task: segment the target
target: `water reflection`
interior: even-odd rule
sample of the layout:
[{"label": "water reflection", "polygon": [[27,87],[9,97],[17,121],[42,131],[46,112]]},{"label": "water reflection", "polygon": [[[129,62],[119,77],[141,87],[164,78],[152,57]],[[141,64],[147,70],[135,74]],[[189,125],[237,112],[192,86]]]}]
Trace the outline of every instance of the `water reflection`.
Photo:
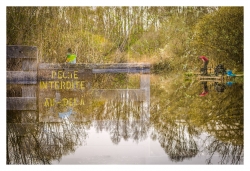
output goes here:
[{"label": "water reflection", "polygon": [[7,128],[8,128],[7,135],[7,164],[51,164],[51,160],[58,160],[64,155],[70,154],[76,150],[77,146],[83,144],[87,136],[84,125],[78,124],[79,125],[74,125],[67,123],[60,124],[54,123],[38,123],[34,124],[24,123],[8,123]]},{"label": "water reflection", "polygon": [[[176,164],[184,164],[189,161],[193,164],[243,164],[244,149],[243,136],[243,83],[235,83],[227,87],[223,93],[217,93],[218,83],[202,82],[195,80],[187,81],[171,76],[167,78],[144,74],[97,74],[92,77],[84,80],[88,89],[61,91],[57,89],[42,89],[37,85],[15,85],[11,84],[7,86],[7,164],[55,164],[55,161],[61,162],[64,157],[70,155],[76,155],[82,147],[91,147],[94,143],[90,141],[92,134],[99,135],[106,133],[113,145],[118,147],[126,142],[132,142],[131,148],[137,144],[144,142],[157,143],[154,147],[145,146],[142,151],[152,151],[156,150],[163,151],[158,158],[146,152],[138,163],[145,164],[149,163]],[[135,152],[129,150],[118,153],[118,156],[132,157],[128,163],[133,163]],[[81,152],[81,162],[87,164],[88,154]],[[197,92],[210,91],[206,98],[200,97]],[[102,150],[94,152],[103,157]],[[106,149],[103,138],[103,145],[97,149]],[[111,158],[107,163],[115,163],[115,159]],[[89,163],[100,164],[98,159]],[[122,160],[117,163],[124,164],[126,160]],[[202,159],[201,163],[196,160]],[[90,132],[93,128],[95,132]]]}]

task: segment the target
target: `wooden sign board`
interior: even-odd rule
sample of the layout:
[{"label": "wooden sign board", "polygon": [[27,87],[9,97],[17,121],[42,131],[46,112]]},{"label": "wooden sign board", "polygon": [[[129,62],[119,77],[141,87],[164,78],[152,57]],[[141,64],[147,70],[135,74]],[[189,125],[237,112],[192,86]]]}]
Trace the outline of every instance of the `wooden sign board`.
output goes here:
[{"label": "wooden sign board", "polygon": [[37,47],[33,46],[7,46],[7,83],[24,84],[36,84],[37,82],[37,60],[38,56]]}]

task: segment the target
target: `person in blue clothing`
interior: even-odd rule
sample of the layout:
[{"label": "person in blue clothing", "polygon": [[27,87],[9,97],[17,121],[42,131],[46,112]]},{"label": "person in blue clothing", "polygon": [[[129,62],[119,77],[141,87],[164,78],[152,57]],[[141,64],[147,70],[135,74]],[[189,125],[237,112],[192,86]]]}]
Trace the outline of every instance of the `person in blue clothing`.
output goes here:
[{"label": "person in blue clothing", "polygon": [[226,71],[227,75],[227,76],[231,77],[235,77],[237,75],[233,74],[232,70],[228,70]]}]

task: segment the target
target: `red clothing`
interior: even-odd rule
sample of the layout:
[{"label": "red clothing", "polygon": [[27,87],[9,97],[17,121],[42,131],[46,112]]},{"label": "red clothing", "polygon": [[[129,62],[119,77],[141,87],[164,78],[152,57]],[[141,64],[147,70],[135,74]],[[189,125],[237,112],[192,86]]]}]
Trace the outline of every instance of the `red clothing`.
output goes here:
[{"label": "red clothing", "polygon": [[203,92],[199,95],[202,96],[204,96],[208,94],[208,92]]},{"label": "red clothing", "polygon": [[203,62],[209,61],[207,60],[209,59],[204,56],[202,56],[198,57],[203,60]]}]

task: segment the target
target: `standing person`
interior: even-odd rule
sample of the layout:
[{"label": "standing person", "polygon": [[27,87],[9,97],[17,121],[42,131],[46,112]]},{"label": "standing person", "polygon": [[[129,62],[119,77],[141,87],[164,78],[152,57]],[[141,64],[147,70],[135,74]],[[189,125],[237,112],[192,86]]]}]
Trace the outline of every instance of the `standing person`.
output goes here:
[{"label": "standing person", "polygon": [[68,50],[66,62],[69,63],[75,64],[76,62],[76,55],[72,53],[72,51],[70,47]]},{"label": "standing person", "polygon": [[207,82],[202,82],[203,86],[203,90],[201,94],[199,95],[201,96],[203,96],[207,95],[209,90],[208,89]]},{"label": "standing person", "polygon": [[204,64],[203,69],[203,75],[207,75],[208,74],[207,71],[207,66],[209,62],[208,58],[204,56],[200,56],[199,58],[203,61]]}]

